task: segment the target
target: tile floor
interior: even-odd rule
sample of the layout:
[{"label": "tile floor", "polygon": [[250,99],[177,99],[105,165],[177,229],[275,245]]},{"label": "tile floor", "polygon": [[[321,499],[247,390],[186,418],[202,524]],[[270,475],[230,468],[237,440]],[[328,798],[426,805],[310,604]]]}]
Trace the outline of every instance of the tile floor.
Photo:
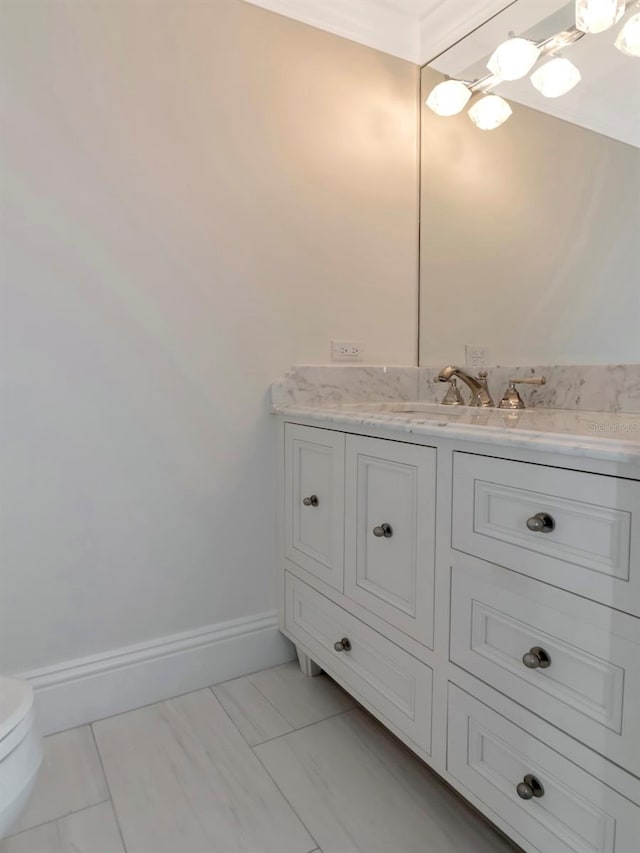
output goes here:
[{"label": "tile floor", "polygon": [[0,853],[313,853],[514,853],[511,846],[327,677],[307,679],[294,664],[288,664],[59,734],[46,739],[44,764],[35,794],[14,835],[0,843]]}]

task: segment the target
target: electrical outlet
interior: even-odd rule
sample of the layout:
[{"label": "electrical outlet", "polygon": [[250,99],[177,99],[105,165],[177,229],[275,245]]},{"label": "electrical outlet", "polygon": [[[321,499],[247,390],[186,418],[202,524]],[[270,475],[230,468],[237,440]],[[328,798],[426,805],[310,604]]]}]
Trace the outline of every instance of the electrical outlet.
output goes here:
[{"label": "electrical outlet", "polygon": [[487,369],[489,360],[489,347],[482,345],[471,345],[467,344],[465,347],[466,359],[466,367],[480,370]]},{"label": "electrical outlet", "polygon": [[364,360],[364,344],[360,341],[343,341],[331,340],[331,361],[347,361],[351,362]]}]

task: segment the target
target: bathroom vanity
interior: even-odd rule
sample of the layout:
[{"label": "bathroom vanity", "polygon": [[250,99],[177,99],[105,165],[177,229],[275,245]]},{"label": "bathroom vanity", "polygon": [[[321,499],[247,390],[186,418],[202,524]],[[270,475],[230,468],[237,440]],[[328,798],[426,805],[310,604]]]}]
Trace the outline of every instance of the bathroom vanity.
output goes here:
[{"label": "bathroom vanity", "polygon": [[296,645],[302,667],[309,676],[324,670],[524,850],[546,853],[637,853],[640,815],[640,416],[540,409],[517,412],[386,402],[380,404],[279,406],[277,413],[279,488],[278,549],[280,628]]}]

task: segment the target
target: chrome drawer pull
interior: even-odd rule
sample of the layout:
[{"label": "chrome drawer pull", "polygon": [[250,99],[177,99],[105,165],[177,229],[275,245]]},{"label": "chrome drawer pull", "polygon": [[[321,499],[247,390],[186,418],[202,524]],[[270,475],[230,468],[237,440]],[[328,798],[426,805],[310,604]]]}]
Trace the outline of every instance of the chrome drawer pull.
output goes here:
[{"label": "chrome drawer pull", "polygon": [[526,521],[528,529],[534,532],[551,533],[555,528],[556,524],[554,518],[550,515],[546,513],[538,513]]},{"label": "chrome drawer pull", "polygon": [[532,774],[527,774],[522,782],[519,783],[516,787],[516,791],[519,797],[524,800],[529,800],[535,797],[540,798],[544,796],[544,789],[541,783]]},{"label": "chrome drawer pull", "polygon": [[304,506],[309,507],[309,506],[313,507],[317,507],[319,505],[319,501],[318,496],[314,494],[309,497],[304,498],[302,502]]},{"label": "chrome drawer pull", "polygon": [[346,636],[339,641],[334,644],[334,649],[338,652],[346,651],[350,651],[352,647],[350,640]]},{"label": "chrome drawer pull", "polygon": [[381,538],[391,538],[393,535],[393,529],[391,525],[387,523],[383,523],[383,524],[374,528],[373,531],[374,536]]},{"label": "chrome drawer pull", "polygon": [[536,647],[529,649],[531,650],[523,655],[522,660],[525,666],[530,669],[535,669],[540,668],[545,669],[551,666],[551,659],[548,653],[541,647]]}]

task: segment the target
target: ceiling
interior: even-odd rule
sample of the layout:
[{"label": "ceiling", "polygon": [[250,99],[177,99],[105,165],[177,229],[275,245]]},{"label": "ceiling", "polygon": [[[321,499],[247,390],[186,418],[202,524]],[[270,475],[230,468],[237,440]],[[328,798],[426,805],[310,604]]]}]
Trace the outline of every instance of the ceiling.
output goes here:
[{"label": "ceiling", "polygon": [[[510,31],[533,38],[543,38],[573,24],[573,1],[563,0],[245,0],[245,1],[421,65],[428,64],[442,72],[465,80],[483,76],[488,56]],[[579,86],[567,95],[553,100],[542,97],[526,79],[502,85],[493,90],[509,99],[636,146],[640,148],[640,112],[637,94],[640,90],[640,61],[623,55],[613,47],[614,30],[595,36],[587,36],[564,53],[580,67],[583,78]],[[628,16],[635,11],[629,2]]]},{"label": "ceiling", "polygon": [[251,3],[421,65],[427,62],[484,22],[492,15],[509,5],[512,0],[244,0]]}]

